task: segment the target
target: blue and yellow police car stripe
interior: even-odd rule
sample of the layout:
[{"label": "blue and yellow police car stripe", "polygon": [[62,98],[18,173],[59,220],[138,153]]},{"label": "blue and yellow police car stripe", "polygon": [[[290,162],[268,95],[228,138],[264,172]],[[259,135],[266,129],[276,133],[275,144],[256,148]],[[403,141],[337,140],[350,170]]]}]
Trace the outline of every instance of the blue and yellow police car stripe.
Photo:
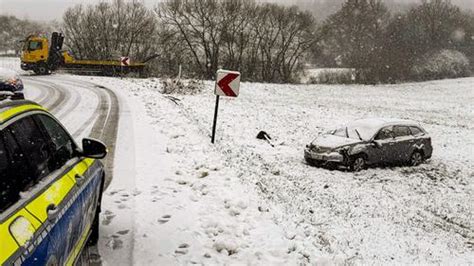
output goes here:
[{"label": "blue and yellow police car stripe", "polygon": [[[17,212],[0,224],[0,265],[2,265],[14,254],[21,251],[21,247],[25,247],[37,232],[41,226],[45,224],[48,217],[47,208],[51,203],[56,206],[60,206],[69,193],[76,185],[76,175],[84,175],[89,168],[94,163],[94,159],[84,159],[68,172],[52,184],[43,192],[33,199],[23,207],[16,211]],[[20,227],[12,233],[12,226],[16,220],[23,218],[32,225],[24,228]],[[82,248],[84,240],[80,240],[70,258],[73,262]],[[90,227],[89,226],[85,233],[86,237]]]}]

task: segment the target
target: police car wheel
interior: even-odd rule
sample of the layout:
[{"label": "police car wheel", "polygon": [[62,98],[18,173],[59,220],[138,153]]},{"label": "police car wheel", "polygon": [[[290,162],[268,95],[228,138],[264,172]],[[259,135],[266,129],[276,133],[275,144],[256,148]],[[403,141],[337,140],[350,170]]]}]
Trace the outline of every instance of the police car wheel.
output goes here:
[{"label": "police car wheel", "polygon": [[94,246],[97,245],[99,238],[99,212],[97,208],[97,210],[92,224],[91,231],[87,244],[90,246]]}]

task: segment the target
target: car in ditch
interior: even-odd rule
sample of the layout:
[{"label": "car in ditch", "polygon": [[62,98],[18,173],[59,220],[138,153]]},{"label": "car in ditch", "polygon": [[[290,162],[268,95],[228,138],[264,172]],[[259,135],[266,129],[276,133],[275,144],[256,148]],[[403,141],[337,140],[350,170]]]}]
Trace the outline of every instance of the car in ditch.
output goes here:
[{"label": "car in ditch", "polygon": [[305,160],[311,165],[337,167],[342,166],[348,168],[353,171],[359,171],[371,165],[402,163],[406,163],[415,166],[432,157],[432,147],[430,135],[415,121],[395,119],[377,118],[365,119],[357,120],[321,135],[306,146],[304,153]]},{"label": "car in ditch", "polygon": [[23,83],[18,74],[14,71],[4,68],[0,68],[0,100],[4,98],[9,98],[13,100],[18,99],[24,99],[24,87]]},{"label": "car in ditch", "polygon": [[84,246],[97,243],[99,235],[99,216],[105,175],[103,166],[99,159],[105,158],[107,152],[105,145],[99,141],[87,138],[82,140],[82,147],[78,146],[68,132],[54,116],[41,106],[33,102],[22,100],[13,101],[5,100],[0,102],[0,265],[73,265],[79,257]]}]

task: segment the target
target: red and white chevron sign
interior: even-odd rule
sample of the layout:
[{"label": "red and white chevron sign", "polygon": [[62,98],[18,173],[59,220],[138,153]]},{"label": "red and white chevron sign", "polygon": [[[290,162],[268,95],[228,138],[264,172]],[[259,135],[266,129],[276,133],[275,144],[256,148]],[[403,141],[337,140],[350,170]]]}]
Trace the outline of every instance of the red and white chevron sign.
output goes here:
[{"label": "red and white chevron sign", "polygon": [[121,66],[129,66],[130,64],[130,58],[128,57],[122,57],[120,58]]},{"label": "red and white chevron sign", "polygon": [[219,70],[218,69],[217,74],[215,90],[215,95],[231,97],[236,97],[239,95],[240,83],[240,73],[235,71]]}]

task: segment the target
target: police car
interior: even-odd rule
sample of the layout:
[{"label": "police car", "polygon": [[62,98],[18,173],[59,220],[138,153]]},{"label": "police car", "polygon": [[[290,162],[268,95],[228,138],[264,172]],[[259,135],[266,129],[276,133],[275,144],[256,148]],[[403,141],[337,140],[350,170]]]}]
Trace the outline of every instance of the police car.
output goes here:
[{"label": "police car", "polygon": [[40,105],[29,101],[20,100],[16,101],[0,101],[0,265],[73,265],[87,243],[95,244],[98,239],[100,205],[104,181],[104,168],[99,160],[106,156],[107,150],[104,144],[99,141],[91,139],[83,139],[81,149],[75,142],[58,120]]}]

